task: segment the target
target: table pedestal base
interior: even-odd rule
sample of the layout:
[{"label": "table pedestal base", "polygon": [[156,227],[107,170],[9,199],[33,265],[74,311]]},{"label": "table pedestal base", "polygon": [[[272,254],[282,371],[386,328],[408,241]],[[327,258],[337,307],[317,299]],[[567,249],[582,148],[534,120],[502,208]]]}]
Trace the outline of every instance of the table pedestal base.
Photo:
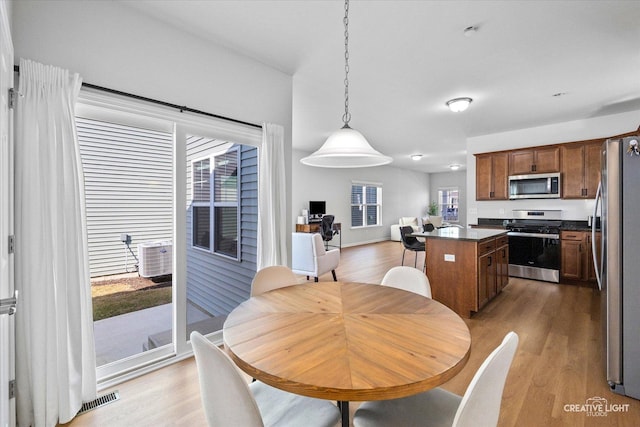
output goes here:
[{"label": "table pedestal base", "polygon": [[338,407],[341,412],[342,426],[343,427],[349,427],[349,402],[347,401],[338,401],[337,404]]}]

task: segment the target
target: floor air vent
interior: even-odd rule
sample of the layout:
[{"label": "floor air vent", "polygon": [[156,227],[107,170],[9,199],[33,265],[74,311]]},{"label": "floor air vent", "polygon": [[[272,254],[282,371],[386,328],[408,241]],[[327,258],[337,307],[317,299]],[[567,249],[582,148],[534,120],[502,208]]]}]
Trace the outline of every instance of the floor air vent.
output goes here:
[{"label": "floor air vent", "polygon": [[106,405],[112,402],[119,400],[119,395],[118,391],[115,391],[99,397],[92,401],[83,403],[81,408],[77,415],[79,415],[92,410]]}]

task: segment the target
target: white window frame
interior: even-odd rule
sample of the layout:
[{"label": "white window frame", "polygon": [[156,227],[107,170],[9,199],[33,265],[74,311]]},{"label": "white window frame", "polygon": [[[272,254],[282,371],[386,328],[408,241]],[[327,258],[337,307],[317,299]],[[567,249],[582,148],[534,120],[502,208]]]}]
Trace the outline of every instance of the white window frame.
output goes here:
[{"label": "white window frame", "polygon": [[[196,249],[208,252],[211,252],[213,238],[212,240],[211,232],[213,228],[211,207],[212,205],[212,187],[211,183],[213,170],[211,162],[213,156],[209,155],[193,160],[191,163],[192,185],[191,206],[192,204],[191,221],[192,226],[191,235],[191,246]],[[208,216],[209,220],[209,239],[208,246],[206,247],[196,244],[195,231],[196,217],[195,208],[197,207],[209,207],[210,211]],[[209,160],[209,177],[208,200],[204,201],[196,200],[195,196],[196,192],[195,183],[196,185],[195,164],[206,160]]]},{"label": "white window frame", "polygon": [[[233,141],[239,145],[253,146],[259,149],[262,139],[262,129],[239,125],[226,120],[183,113],[173,109],[90,89],[83,88],[80,92],[75,115],[100,114],[103,120],[110,120],[114,117],[122,117],[122,113],[134,114],[133,126],[158,126],[162,129],[169,129],[174,135],[174,190],[173,282],[178,285],[173,287],[173,337],[172,344],[138,354],[97,368],[98,391],[102,390],[192,356],[192,348],[186,332],[186,300],[187,240],[186,236],[187,176],[186,141],[188,135],[199,135],[221,140]],[[222,330],[206,335],[215,344],[219,345],[223,343]]]},{"label": "white window frame", "polygon": [[[229,259],[239,261],[241,258],[241,244],[240,240],[241,234],[240,226],[241,208],[241,184],[240,163],[241,159],[240,152],[240,147],[236,145],[230,148],[220,151],[216,151],[206,156],[195,159],[191,162],[192,174],[192,207],[209,207],[209,247],[204,247],[196,244],[194,237],[195,225],[195,209],[192,209],[192,238],[191,244],[193,248],[204,251]],[[238,173],[236,183],[236,193],[237,197],[235,202],[216,202],[215,197],[215,158],[231,152],[235,152],[238,168]],[[215,238],[216,234],[215,225],[216,208],[220,208],[231,207],[236,208],[236,234],[237,242],[235,255],[217,251]],[[194,165],[205,160],[209,160],[209,170],[210,176],[209,185],[209,201],[195,201],[195,169]]]},{"label": "white window frame", "polygon": [[[382,184],[380,183],[357,181],[353,181],[351,184],[351,189],[349,194],[350,200],[350,207],[351,229],[361,229],[382,226],[383,222],[382,217],[382,207],[383,203],[382,196]],[[377,224],[367,224],[367,208],[367,207],[376,206],[376,212]],[[353,186],[359,186],[363,187],[363,200],[358,203],[353,202]],[[362,225],[353,225],[353,207],[359,207],[362,213]],[[372,187],[376,187],[376,197],[377,201],[374,203],[369,203],[366,199],[367,188],[371,188]]]},{"label": "white window frame", "polygon": [[[459,187],[455,186],[452,187],[442,187],[438,188],[437,193],[438,194],[437,199],[439,213],[445,221],[452,223],[460,223],[459,197],[460,192]],[[451,220],[446,218],[445,211],[449,205],[455,205],[457,212],[457,219]],[[454,191],[457,192],[458,196],[455,203],[451,202],[452,199],[449,194]],[[448,197],[446,201],[443,200],[442,193],[447,191]]]}]

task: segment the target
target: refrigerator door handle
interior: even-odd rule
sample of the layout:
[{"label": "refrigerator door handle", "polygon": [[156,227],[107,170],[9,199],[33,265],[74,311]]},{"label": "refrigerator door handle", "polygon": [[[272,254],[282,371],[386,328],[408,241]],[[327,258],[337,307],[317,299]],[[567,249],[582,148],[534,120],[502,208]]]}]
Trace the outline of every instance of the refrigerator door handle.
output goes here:
[{"label": "refrigerator door handle", "polygon": [[[598,262],[597,250],[596,245],[596,222],[598,206],[602,203],[602,183],[600,182],[597,189],[595,201],[594,205],[593,218],[591,226],[592,228],[591,232],[592,236],[591,242],[592,246],[592,254],[594,262],[594,268],[597,282],[599,290],[602,290],[602,279],[601,275],[603,271],[602,268],[603,262],[603,258]],[[600,253],[603,255],[603,252]]]}]

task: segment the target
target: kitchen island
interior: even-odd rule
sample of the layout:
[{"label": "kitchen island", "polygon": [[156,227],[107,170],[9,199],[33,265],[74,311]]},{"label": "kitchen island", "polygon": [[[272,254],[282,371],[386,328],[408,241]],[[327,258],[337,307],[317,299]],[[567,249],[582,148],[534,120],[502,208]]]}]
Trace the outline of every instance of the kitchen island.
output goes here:
[{"label": "kitchen island", "polygon": [[507,230],[487,229],[482,228],[464,229],[453,227],[437,229],[431,232],[420,232],[412,233],[413,236],[425,238],[426,254],[426,273],[430,282],[433,299],[444,304],[463,317],[469,318],[473,313],[477,312],[500,292],[508,283],[509,248]]}]

